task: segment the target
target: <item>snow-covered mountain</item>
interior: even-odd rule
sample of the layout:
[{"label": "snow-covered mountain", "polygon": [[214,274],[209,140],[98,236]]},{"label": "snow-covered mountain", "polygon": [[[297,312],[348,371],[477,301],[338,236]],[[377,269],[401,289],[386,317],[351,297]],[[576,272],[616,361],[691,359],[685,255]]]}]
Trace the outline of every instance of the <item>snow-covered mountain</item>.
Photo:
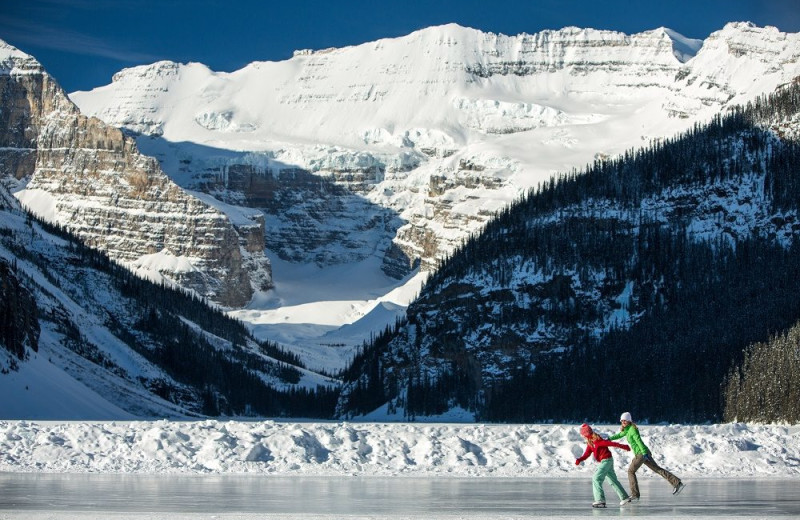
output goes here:
[{"label": "snow-covered mountain", "polygon": [[34,58],[0,41],[0,102],[3,117],[0,126],[0,159],[3,165],[0,180],[13,187],[17,197],[35,213],[51,222],[65,226],[85,241],[151,278],[175,282],[224,305],[239,306],[248,302],[254,291],[271,287],[270,266],[263,250],[263,217],[253,212],[223,213],[208,202],[187,193],[165,175],[155,160],[139,153],[133,140],[114,127],[82,114],[53,79]]},{"label": "snow-covered mountain", "polygon": [[[266,246],[273,260],[325,271],[336,265],[370,265],[404,284],[408,274],[431,268],[521,192],[559,173],[681,131],[733,105],[770,91],[800,74],[800,36],[744,23],[732,23],[700,42],[663,28],[633,35],[573,27],[508,37],[453,25],[425,29],[400,38],[381,40],[347,48],[297,51],[292,59],[280,62],[257,62],[231,73],[214,72],[201,64],[164,62],[123,70],[107,86],[70,95],[82,111],[136,134],[141,150],[158,158],[167,174],[184,188],[204,192],[230,205],[262,210],[266,220]],[[329,343],[318,335],[332,333],[330,328],[309,330],[315,314],[328,314],[302,293],[319,291],[310,277],[291,280],[292,294],[280,289],[280,274],[276,276],[277,289],[254,301],[242,318],[258,325],[266,338],[278,335],[301,349],[314,342]],[[349,324],[372,311],[381,295],[397,285],[375,273],[377,283],[366,298],[326,294],[325,300],[354,306],[339,324]],[[314,309],[300,321],[304,330],[275,329],[281,315],[302,312]]]}]

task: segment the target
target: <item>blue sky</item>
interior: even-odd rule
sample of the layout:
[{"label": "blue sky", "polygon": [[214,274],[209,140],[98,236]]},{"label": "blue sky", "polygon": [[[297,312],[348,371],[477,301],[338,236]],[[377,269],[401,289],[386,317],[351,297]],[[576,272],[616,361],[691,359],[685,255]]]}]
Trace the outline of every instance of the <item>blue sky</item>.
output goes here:
[{"label": "blue sky", "polygon": [[277,61],[290,58],[294,49],[338,47],[407,34],[420,28],[452,22],[482,30],[511,35],[572,26],[616,30],[631,34],[664,26],[691,38],[704,38],[730,21],[750,21],[760,25],[773,25],[786,32],[800,32],[800,0],[561,0],[341,0],[286,0],[282,2],[247,0],[0,0],[0,38],[37,58],[68,92],[88,89],[109,83],[113,74],[123,68],[165,59],[181,62],[201,62],[218,71],[234,71],[253,61]]}]

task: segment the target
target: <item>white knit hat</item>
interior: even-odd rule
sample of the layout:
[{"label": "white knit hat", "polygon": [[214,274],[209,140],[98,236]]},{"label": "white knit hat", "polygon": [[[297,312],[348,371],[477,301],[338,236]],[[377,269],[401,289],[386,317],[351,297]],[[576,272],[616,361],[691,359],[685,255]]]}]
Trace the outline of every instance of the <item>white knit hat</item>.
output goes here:
[{"label": "white knit hat", "polygon": [[621,415],[620,420],[621,421],[633,422],[632,421],[632,417],[630,413],[631,412],[625,412]]}]

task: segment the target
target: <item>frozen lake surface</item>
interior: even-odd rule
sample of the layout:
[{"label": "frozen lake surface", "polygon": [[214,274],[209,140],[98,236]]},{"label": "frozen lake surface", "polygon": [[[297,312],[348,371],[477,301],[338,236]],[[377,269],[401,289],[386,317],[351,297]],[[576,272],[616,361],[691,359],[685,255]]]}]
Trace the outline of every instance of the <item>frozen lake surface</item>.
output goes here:
[{"label": "frozen lake surface", "polygon": [[156,519],[206,518],[379,519],[431,518],[452,519],[572,518],[587,517],[688,518],[692,517],[743,518],[800,517],[800,493],[797,480],[755,479],[705,479],[687,480],[687,489],[675,498],[668,485],[658,477],[641,476],[642,501],[621,509],[613,491],[607,486],[608,509],[592,510],[591,479],[469,478],[422,477],[326,477],[222,475],[204,476],[2,473],[0,477],[0,518],[62,519],[95,518]]}]

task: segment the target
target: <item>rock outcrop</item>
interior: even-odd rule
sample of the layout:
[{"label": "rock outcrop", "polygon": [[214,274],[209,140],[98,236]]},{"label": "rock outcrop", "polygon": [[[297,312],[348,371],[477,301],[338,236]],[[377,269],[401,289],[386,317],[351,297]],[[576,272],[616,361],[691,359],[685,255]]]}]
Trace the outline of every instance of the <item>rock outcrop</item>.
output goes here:
[{"label": "rock outcrop", "polygon": [[56,82],[33,58],[5,44],[0,44],[0,155],[1,175],[20,181],[17,197],[33,211],[51,222],[65,226],[88,244],[104,251],[113,259],[150,271],[149,276],[163,276],[225,306],[241,306],[248,302],[255,290],[271,287],[270,265],[263,252],[264,219],[253,219],[235,226],[225,214],[181,189],[164,174],[157,161],[140,153],[133,139],[96,118],[83,116]]}]

